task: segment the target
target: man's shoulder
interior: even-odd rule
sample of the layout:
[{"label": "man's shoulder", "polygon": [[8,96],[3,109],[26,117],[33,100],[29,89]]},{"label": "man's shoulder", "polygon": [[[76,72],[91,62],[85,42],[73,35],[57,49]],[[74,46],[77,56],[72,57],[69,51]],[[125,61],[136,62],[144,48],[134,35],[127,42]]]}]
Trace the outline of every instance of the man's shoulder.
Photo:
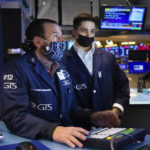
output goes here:
[{"label": "man's shoulder", "polygon": [[68,62],[71,57],[75,55],[74,49],[72,47],[70,50],[66,50],[62,60],[63,64],[65,62]]},{"label": "man's shoulder", "polygon": [[65,51],[65,55],[63,56],[72,56],[74,53],[75,52],[73,47],[72,45],[71,49]]}]

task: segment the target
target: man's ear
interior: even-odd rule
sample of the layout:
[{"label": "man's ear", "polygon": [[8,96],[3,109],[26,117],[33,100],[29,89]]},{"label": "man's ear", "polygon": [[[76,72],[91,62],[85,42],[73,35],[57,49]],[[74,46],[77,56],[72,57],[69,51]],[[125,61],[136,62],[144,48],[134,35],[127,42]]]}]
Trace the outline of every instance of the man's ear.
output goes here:
[{"label": "man's ear", "polygon": [[40,37],[36,36],[33,38],[33,42],[35,46],[39,49],[42,47],[44,41],[40,38]]},{"label": "man's ear", "polygon": [[72,33],[73,37],[76,37],[77,33],[76,28],[72,27]]}]

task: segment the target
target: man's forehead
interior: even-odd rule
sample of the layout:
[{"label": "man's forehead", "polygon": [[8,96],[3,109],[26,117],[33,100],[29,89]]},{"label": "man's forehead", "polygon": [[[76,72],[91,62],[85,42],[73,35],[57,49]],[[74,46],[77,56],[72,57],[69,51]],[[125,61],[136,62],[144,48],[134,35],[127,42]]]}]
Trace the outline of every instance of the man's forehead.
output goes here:
[{"label": "man's forehead", "polygon": [[91,21],[82,21],[79,27],[82,28],[90,28],[88,27],[95,29],[95,23]]},{"label": "man's forehead", "polygon": [[43,24],[44,28],[46,32],[51,32],[49,31],[53,32],[57,32],[55,33],[61,32],[61,30],[59,26],[60,25],[58,25],[54,23],[51,23],[47,22]]}]

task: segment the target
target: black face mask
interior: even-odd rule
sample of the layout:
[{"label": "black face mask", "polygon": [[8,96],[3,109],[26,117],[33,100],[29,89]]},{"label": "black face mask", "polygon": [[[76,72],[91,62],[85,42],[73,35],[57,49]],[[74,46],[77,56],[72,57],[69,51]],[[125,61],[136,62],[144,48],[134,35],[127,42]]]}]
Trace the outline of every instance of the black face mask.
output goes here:
[{"label": "black face mask", "polygon": [[94,37],[91,37],[83,36],[79,34],[78,37],[77,42],[83,47],[87,47],[91,45],[94,40]]}]

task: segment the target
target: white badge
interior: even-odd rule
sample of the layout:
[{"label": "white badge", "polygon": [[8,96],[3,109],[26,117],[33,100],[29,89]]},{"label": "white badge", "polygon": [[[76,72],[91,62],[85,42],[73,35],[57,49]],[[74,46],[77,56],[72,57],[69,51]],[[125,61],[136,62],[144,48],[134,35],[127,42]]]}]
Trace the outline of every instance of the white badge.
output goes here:
[{"label": "white badge", "polygon": [[60,80],[65,80],[68,76],[69,78],[69,75],[67,71],[65,70],[59,70],[61,71],[57,72],[57,74]]},{"label": "white badge", "polygon": [[60,80],[65,80],[65,77],[63,73],[61,72],[57,72],[57,74]]}]

